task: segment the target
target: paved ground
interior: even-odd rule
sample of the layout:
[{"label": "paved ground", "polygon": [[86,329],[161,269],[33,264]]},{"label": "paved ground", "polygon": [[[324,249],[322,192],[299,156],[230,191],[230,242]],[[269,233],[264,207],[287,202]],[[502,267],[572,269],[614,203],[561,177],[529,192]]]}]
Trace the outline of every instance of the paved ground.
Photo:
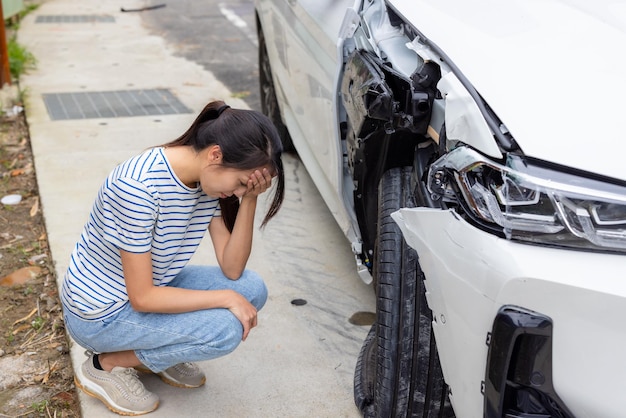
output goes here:
[{"label": "paved ground", "polygon": [[[251,109],[260,110],[260,103],[258,77],[258,47],[253,0],[202,0],[177,0],[168,2],[166,6],[141,13],[141,18],[150,32],[160,35],[172,46],[177,55],[197,63],[212,73],[236,96],[242,98]],[[146,0],[148,5],[155,6],[165,3],[159,0]]]},{"label": "paved ground", "polygon": [[[207,68],[181,57],[176,48],[144,27],[140,13],[124,13],[119,10],[144,7],[145,2],[137,0],[49,0],[22,21],[18,39],[38,58],[38,69],[25,77],[21,86],[28,94],[26,112],[29,124],[42,205],[57,275],[62,278],[73,245],[79,235],[98,187],[113,166],[146,148],[170,140],[184,131],[204,104],[213,98],[225,99],[233,107],[248,107],[239,94],[226,88]],[[200,364],[208,375],[207,386],[196,390],[174,389],[151,377],[145,379],[146,386],[161,397],[161,407],[149,416],[158,417],[358,417],[352,398],[352,375],[357,354],[368,327],[350,324],[349,318],[358,311],[374,311],[374,299],[371,289],[358,279],[349,247],[297,157],[285,156],[287,176],[287,201],[279,216],[264,230],[255,234],[255,249],[249,265],[266,277],[271,297],[259,317],[261,323],[235,353],[222,359]],[[167,89],[191,112],[179,114],[54,120],[44,101],[45,95],[65,93],[87,93],[121,91],[135,91],[141,89]],[[84,418],[113,417],[99,401],[81,395]],[[44,16],[104,16],[112,19],[101,21],[90,19],[75,23],[40,23],[36,18]],[[210,243],[207,239],[192,262],[209,263],[213,261]],[[84,360],[82,349],[75,344],[71,352],[76,367]],[[308,300],[305,306],[293,306],[290,301],[297,298]]]}]

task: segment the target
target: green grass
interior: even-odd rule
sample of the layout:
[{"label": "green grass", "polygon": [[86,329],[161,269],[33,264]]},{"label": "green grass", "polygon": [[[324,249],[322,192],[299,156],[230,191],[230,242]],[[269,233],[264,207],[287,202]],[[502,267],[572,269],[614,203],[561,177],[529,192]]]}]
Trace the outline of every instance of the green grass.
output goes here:
[{"label": "green grass", "polygon": [[44,401],[36,402],[32,403],[31,406],[32,409],[40,413],[44,413],[46,410],[48,405],[48,401],[46,400],[42,400]]},{"label": "green grass", "polygon": [[31,323],[32,328],[36,331],[38,331],[42,329],[45,322],[45,319],[39,316],[37,316]]},{"label": "green grass", "polygon": [[7,43],[7,49],[10,73],[13,80],[19,83],[20,78],[29,71],[36,68],[37,62],[35,56],[22,45],[18,43],[15,36],[12,36]]}]

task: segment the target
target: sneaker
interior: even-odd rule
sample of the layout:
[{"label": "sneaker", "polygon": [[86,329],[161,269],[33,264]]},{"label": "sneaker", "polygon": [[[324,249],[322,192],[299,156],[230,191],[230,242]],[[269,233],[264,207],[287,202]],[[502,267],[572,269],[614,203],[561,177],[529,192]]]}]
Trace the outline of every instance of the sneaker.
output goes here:
[{"label": "sneaker", "polygon": [[[184,388],[196,388],[202,386],[206,381],[205,375],[196,364],[188,362],[177,364],[163,371],[156,374],[165,382],[173,386]],[[144,365],[135,367],[136,370],[146,373],[153,373]]]},{"label": "sneaker", "polygon": [[91,354],[78,370],[74,379],[77,386],[87,394],[101,400],[111,411],[124,416],[132,416],[144,414],[154,411],[158,407],[159,401],[158,396],[148,391],[139,379],[135,370],[131,368],[116,367],[110,372],[96,369],[93,364],[93,354]]}]

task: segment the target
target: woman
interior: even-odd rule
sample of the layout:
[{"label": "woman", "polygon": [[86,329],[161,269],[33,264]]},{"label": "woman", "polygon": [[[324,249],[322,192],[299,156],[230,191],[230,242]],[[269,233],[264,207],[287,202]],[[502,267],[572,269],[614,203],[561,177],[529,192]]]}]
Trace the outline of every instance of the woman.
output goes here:
[{"label": "woman", "polygon": [[[147,391],[138,378],[135,369],[157,373],[165,382],[182,387],[198,387],[205,383],[205,376],[193,362],[212,359],[232,352],[257,324],[257,311],[266,303],[267,291],[261,277],[245,268],[251,250],[254,218],[258,196],[270,188],[273,176],[277,178],[275,194],[262,226],[276,214],[283,200],[284,176],[281,158],[282,147],[277,132],[269,119],[258,112],[231,108],[219,100],[208,104],[185,133],[170,143],[148,150],[116,167],[101,187],[80,238],[73,251],[62,289],[66,328],[76,341],[93,353],[76,372],[76,383],[83,391],[102,400],[110,410],[123,415],[136,415],[151,412],[158,407],[158,396]],[[208,228],[219,266],[186,266]]]}]

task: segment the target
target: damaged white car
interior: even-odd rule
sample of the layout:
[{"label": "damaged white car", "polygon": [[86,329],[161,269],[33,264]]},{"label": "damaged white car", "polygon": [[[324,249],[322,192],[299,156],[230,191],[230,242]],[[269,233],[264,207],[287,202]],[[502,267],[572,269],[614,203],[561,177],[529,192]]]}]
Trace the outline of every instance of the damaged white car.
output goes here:
[{"label": "damaged white car", "polygon": [[626,63],[621,46],[626,46],[626,2],[613,0],[529,2],[402,0],[256,0],[263,109],[277,123],[287,147],[295,148],[352,247],[360,276],[372,282],[377,296],[377,320],[363,346],[355,373],[355,402],[365,417],[620,417],[626,412],[625,384],[626,304],[626,143],[623,137],[626,108]]}]

